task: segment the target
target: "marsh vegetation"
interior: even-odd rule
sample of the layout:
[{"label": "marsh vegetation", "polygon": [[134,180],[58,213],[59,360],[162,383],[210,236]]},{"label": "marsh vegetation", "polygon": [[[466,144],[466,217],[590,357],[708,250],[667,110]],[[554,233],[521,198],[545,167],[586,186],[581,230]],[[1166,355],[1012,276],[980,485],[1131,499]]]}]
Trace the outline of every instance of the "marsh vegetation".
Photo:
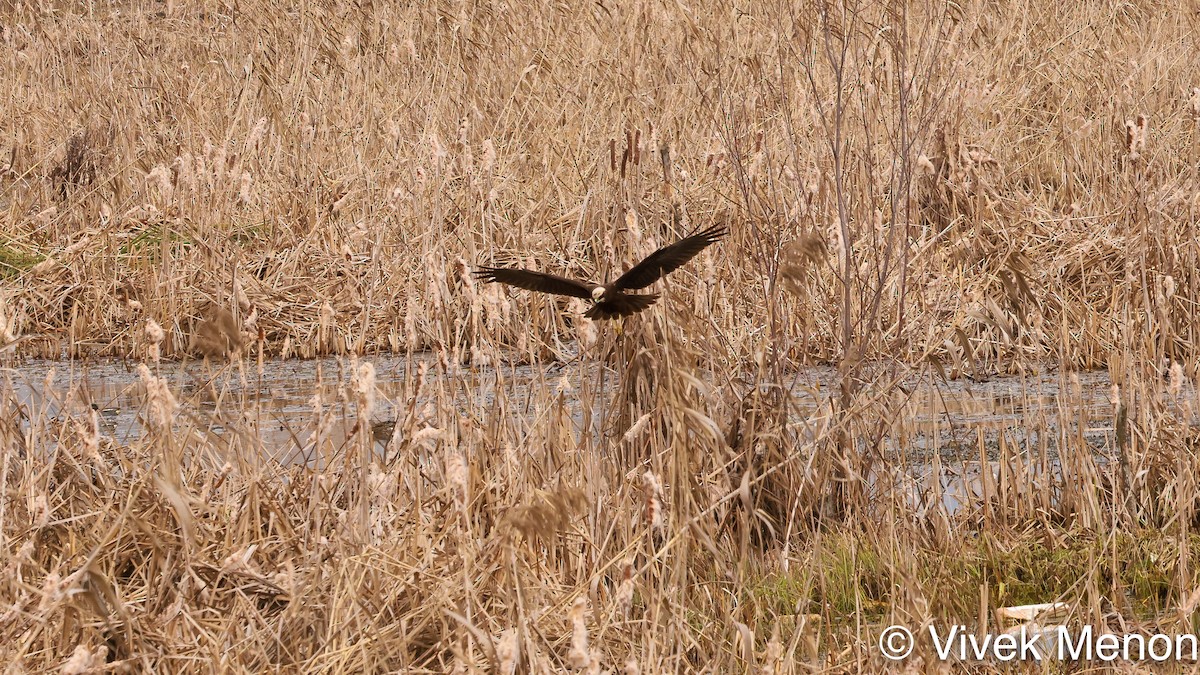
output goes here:
[{"label": "marsh vegetation", "polygon": [[[1071,621],[1126,630],[1196,632],[1200,597],[1196,417],[1200,88],[1195,8],[1171,2],[757,3],[392,3],[0,2],[0,357],[6,359],[0,404],[0,660],[12,672],[773,672],[888,670],[874,645],[881,627],[945,622],[995,629],[1001,606],[1065,601]],[[615,323],[587,320],[588,302],[514,291],[472,277],[481,266],[524,267],[581,279],[611,279],[659,247],[709,226],[730,234],[649,290],[662,295],[651,308]],[[999,382],[1009,404],[982,424],[962,413]],[[919,645],[908,667],[936,669],[931,645]]]}]

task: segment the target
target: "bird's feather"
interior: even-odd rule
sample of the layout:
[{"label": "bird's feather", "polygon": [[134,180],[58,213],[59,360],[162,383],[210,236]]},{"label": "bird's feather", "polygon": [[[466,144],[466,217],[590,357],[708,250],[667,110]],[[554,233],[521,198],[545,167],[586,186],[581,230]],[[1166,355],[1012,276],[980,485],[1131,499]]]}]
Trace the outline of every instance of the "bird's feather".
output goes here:
[{"label": "bird's feather", "polygon": [[708,246],[720,240],[729,231],[723,226],[715,226],[685,238],[673,244],[661,248],[650,255],[626,272],[612,284],[613,288],[624,290],[643,289],[686,263]]},{"label": "bird's feather", "polygon": [[659,294],[628,294],[618,293],[612,298],[593,305],[584,315],[587,318],[596,320],[615,319],[631,315],[644,310],[654,304],[659,299]]},{"label": "bird's feather", "polygon": [[529,270],[505,268],[482,267],[473,274],[484,282],[499,282],[527,290],[590,299],[592,290],[598,287],[597,284]]}]

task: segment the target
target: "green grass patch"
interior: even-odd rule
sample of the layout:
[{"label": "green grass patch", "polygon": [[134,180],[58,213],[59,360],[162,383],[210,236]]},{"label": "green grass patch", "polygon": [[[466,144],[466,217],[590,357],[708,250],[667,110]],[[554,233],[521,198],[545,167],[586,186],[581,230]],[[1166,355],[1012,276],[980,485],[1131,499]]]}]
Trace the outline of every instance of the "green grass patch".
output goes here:
[{"label": "green grass patch", "polygon": [[40,255],[23,251],[7,245],[0,245],[0,278],[7,279],[15,278],[46,258]]},{"label": "green grass patch", "polygon": [[1071,602],[1085,599],[1089,585],[1106,598],[1130,607],[1138,618],[1150,619],[1171,611],[1179,604],[1178,578],[1181,555],[1189,558],[1190,589],[1198,583],[1196,560],[1200,559],[1200,536],[1190,536],[1182,548],[1176,534],[1153,530],[1117,534],[1115,540],[1082,531],[1047,537],[1038,532],[981,535],[959,540],[956,547],[943,550],[901,546],[866,535],[832,534],[821,538],[814,549],[799,557],[813,561],[811,565],[798,565],[787,573],[770,573],[748,584],[749,593],[761,612],[776,616],[800,612],[826,614],[834,627],[850,627],[857,621],[873,622],[885,618],[905,579],[913,579],[921,589],[939,588],[939,593],[926,599],[934,615],[959,620],[973,619],[978,612],[981,587],[986,583],[990,608],[1065,600]]}]

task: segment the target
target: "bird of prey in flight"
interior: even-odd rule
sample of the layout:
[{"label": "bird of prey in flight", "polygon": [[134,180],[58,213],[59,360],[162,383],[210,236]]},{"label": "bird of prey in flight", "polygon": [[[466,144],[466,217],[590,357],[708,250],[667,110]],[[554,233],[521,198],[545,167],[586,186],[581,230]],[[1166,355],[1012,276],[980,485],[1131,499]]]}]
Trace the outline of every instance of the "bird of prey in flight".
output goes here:
[{"label": "bird of prey in flight", "polygon": [[487,283],[498,282],[528,290],[592,300],[593,304],[584,316],[593,320],[615,319],[631,315],[646,309],[655,303],[660,294],[633,294],[626,291],[643,289],[685,264],[705,248],[721,239],[729,231],[723,226],[714,226],[657,250],[611,283],[603,284],[572,279],[530,270],[508,268],[482,267],[473,274]]}]

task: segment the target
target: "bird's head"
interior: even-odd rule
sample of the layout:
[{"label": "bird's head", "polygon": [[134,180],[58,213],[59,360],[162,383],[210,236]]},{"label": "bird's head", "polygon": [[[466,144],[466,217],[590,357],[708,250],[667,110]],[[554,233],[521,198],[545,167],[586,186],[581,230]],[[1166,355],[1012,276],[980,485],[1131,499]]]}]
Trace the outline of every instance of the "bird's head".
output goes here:
[{"label": "bird's head", "polygon": [[602,300],[606,292],[606,288],[602,286],[598,286],[593,288],[591,292],[591,296],[593,301],[598,303]]}]

